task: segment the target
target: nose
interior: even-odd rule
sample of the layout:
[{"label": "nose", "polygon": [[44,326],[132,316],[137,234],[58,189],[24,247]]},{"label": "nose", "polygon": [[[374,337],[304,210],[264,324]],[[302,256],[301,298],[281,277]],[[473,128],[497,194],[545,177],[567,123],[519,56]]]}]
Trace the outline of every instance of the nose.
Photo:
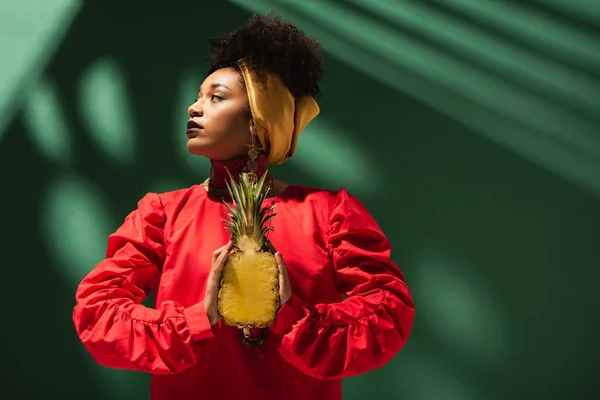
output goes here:
[{"label": "nose", "polygon": [[199,101],[197,99],[188,109],[188,114],[190,118],[199,117],[203,115],[203,111]]}]

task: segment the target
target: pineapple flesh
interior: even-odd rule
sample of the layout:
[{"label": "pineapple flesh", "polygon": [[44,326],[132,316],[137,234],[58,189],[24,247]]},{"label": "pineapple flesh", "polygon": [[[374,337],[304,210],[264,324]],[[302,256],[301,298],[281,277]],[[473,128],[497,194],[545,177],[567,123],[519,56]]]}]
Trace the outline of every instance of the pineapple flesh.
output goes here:
[{"label": "pineapple flesh", "polygon": [[263,191],[266,173],[258,181],[252,180],[248,173],[242,173],[238,184],[230,174],[229,192],[233,201],[233,206],[225,202],[229,210],[229,221],[224,221],[234,243],[234,250],[228,257],[222,271],[218,296],[218,308],[225,324],[243,329],[245,334],[252,328],[266,328],[274,321],[279,304],[279,273],[277,263],[267,244],[266,234],[271,229],[266,225],[273,216],[272,209],[261,209],[269,189]]}]

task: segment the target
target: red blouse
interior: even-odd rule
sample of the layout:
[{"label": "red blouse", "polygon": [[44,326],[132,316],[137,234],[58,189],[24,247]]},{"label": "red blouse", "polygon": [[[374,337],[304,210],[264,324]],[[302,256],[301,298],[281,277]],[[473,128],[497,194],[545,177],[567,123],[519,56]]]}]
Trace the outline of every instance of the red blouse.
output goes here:
[{"label": "red blouse", "polygon": [[[256,399],[341,399],[341,379],[362,373],[385,365],[407,341],[413,323],[414,311],[411,295],[398,268],[390,259],[390,244],[361,202],[344,190],[330,191],[291,185],[278,197],[267,199],[265,207],[276,204],[270,240],[286,261],[293,292],[292,298],[278,312],[275,322],[268,329],[266,342],[258,349],[247,348],[240,342],[240,330],[219,323],[211,328],[202,303],[213,251],[226,243],[229,238],[221,220],[228,214],[225,205],[209,196],[202,186],[198,186],[162,194],[148,193],[115,233],[109,237],[107,255],[82,281],[77,291],[73,319],[78,334],[85,347],[97,362],[109,367],[151,372],[151,399]],[[156,308],[149,308],[139,303],[154,289]]]}]

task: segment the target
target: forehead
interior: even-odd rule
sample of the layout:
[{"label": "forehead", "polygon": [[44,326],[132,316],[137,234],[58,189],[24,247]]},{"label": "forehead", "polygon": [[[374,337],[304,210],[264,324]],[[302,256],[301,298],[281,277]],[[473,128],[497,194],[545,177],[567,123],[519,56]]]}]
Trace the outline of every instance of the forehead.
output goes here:
[{"label": "forehead", "polygon": [[243,92],[241,85],[240,86],[241,74],[233,68],[223,68],[214,72],[207,77],[202,84],[200,88],[203,91],[211,90],[211,88],[223,85],[230,89],[233,92]]}]

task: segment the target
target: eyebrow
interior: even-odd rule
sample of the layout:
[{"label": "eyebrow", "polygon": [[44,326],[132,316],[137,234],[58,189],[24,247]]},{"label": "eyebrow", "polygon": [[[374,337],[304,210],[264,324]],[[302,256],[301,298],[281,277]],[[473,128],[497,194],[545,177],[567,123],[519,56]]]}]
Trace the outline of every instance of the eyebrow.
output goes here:
[{"label": "eyebrow", "polygon": [[[220,87],[224,88],[228,90],[231,90],[228,86],[222,83],[214,83],[210,85],[210,88],[214,90],[215,89]],[[199,92],[203,91],[202,90],[202,87],[200,87]]]}]

